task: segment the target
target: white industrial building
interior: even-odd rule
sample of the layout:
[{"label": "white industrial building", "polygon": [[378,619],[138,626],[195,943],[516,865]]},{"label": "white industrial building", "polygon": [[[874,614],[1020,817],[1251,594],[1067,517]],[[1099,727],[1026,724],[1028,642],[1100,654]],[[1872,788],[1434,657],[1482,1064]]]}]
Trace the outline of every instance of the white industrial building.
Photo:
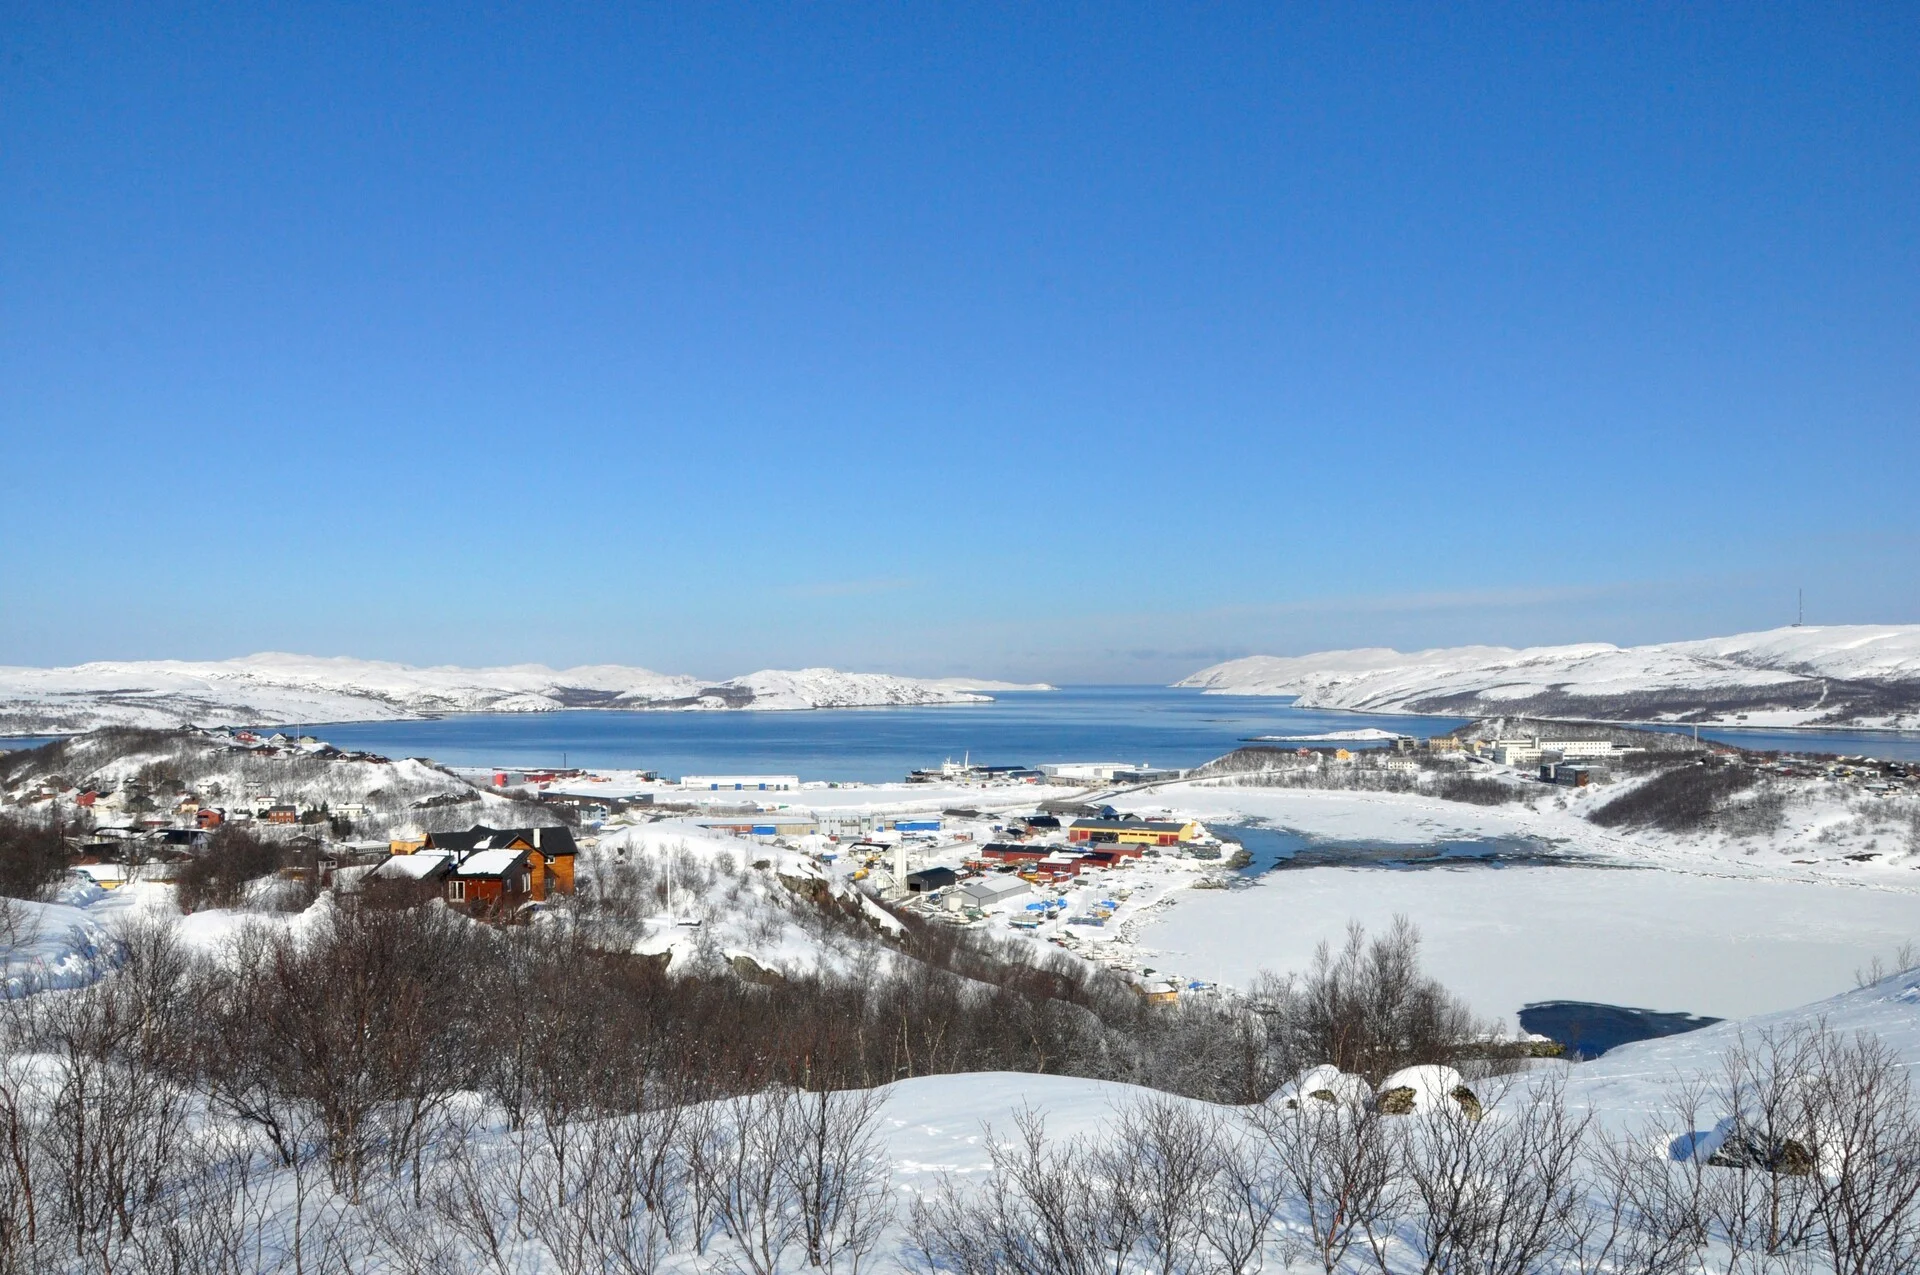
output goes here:
[{"label": "white industrial building", "polygon": [[1039,767],[1040,771],[1050,779],[1059,780],[1071,783],[1111,783],[1117,773],[1150,770],[1148,763],[1114,762],[1045,763]]},{"label": "white industrial building", "polygon": [[680,783],[681,787],[714,791],[788,791],[797,789],[800,785],[799,777],[792,775],[688,775],[681,778]]},{"label": "white industrial building", "polygon": [[1544,751],[1558,752],[1562,758],[1605,758],[1613,756],[1617,750],[1614,744],[1607,740],[1557,740],[1545,742],[1542,746]]},{"label": "white industrial building", "polygon": [[982,909],[1026,894],[1030,888],[1026,881],[1012,874],[999,874],[967,881],[949,897],[951,907],[972,906]]},{"label": "white industrial building", "polygon": [[1542,750],[1538,737],[1526,737],[1499,739],[1493,740],[1492,751],[1494,761],[1502,765],[1525,766],[1535,764],[1539,761]]}]

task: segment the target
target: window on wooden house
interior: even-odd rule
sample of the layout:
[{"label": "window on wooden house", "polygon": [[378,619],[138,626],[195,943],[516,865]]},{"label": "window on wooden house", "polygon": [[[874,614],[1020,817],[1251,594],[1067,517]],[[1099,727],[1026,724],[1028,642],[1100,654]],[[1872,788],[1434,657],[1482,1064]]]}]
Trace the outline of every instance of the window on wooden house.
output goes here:
[{"label": "window on wooden house", "polygon": [[458,902],[466,899],[466,882],[458,880],[454,880],[449,883],[448,891],[450,900]]}]

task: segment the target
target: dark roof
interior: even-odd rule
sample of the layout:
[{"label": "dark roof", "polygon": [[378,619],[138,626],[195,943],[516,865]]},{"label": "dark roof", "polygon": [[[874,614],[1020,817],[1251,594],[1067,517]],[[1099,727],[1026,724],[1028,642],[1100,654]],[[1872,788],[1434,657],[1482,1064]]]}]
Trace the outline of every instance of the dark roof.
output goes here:
[{"label": "dark roof", "polygon": [[906,881],[910,889],[917,888],[921,890],[938,889],[955,883],[958,879],[957,873],[951,869],[943,867],[931,867],[907,874]]},{"label": "dark roof", "polygon": [[463,855],[482,848],[506,848],[518,841],[534,847],[536,831],[539,835],[538,849],[546,858],[577,854],[577,847],[570,829],[561,825],[542,826],[538,828],[495,829],[482,824],[465,831],[432,833],[427,836],[425,846],[429,848],[451,850]]}]

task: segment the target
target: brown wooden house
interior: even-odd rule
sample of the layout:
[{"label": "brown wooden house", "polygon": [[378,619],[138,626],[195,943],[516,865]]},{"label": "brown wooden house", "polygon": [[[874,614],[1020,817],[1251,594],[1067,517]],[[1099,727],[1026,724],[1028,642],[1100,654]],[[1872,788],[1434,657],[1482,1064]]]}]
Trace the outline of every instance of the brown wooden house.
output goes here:
[{"label": "brown wooden house", "polygon": [[561,825],[518,829],[497,829],[478,825],[464,832],[433,833],[426,837],[422,849],[449,851],[458,857],[498,850],[517,850],[526,852],[529,880],[526,896],[534,901],[544,901],[556,895],[571,895],[574,891],[577,847],[570,829]]},{"label": "brown wooden house", "polygon": [[508,915],[531,900],[531,873],[528,850],[504,848],[479,850],[465,856],[452,868],[445,881],[445,896],[449,904],[473,914]]}]

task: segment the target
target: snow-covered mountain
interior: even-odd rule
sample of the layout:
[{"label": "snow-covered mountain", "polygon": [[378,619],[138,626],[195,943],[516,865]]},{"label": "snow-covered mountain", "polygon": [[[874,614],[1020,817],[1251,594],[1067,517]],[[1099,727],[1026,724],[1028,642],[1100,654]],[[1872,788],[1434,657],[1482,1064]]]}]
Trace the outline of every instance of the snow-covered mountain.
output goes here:
[{"label": "snow-covered mountain", "polygon": [[1758,726],[1843,725],[1920,728],[1920,625],[1797,626],[1729,637],[1624,648],[1602,643],[1520,649],[1477,646],[1404,653],[1380,647],[1289,657],[1255,656],[1210,666],[1176,684],[1216,694],[1293,695],[1304,706],[1369,711],[1483,716],[1495,714],[1576,717],[1603,720],[1675,720]]},{"label": "snow-covered mountain", "polygon": [[799,709],[987,702],[965,678],[937,681],[818,668],[793,671],[767,670],[717,682],[617,665],[583,666],[559,671],[538,664],[472,669],[449,666],[422,668],[386,662],[267,653],[218,662],[153,661],[92,663],[59,669],[0,668],[0,734],[64,734],[103,726],[266,725],[416,718],[448,713],[549,711],[566,708],[681,709]]}]

